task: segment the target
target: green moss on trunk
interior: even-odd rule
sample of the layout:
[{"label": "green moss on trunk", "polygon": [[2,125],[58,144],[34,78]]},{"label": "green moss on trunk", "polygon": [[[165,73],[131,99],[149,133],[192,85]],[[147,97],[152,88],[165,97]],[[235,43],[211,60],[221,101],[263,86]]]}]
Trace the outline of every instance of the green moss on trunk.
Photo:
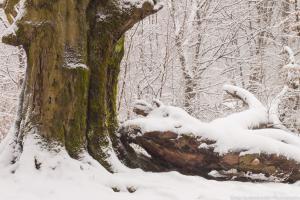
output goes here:
[{"label": "green moss on trunk", "polygon": [[85,10],[89,1],[82,1],[79,3],[74,0],[52,1],[54,2],[34,0],[36,1],[27,1],[26,6],[27,11],[22,20],[17,22],[19,28],[16,35],[15,45],[23,44],[28,57],[28,67],[26,73],[25,92],[24,99],[23,112],[25,117],[22,120],[20,132],[21,137],[27,134],[28,130],[35,129],[44,138],[48,141],[55,141],[66,147],[67,150],[72,157],[77,158],[80,152],[86,148],[87,106],[88,90],[90,73],[88,68],[80,67],[86,65],[87,55],[87,25],[85,21]]},{"label": "green moss on trunk", "polygon": [[114,20],[100,22],[94,17],[102,8],[102,6],[98,7],[92,3],[88,10],[88,14],[90,25],[90,30],[88,38],[88,64],[91,70],[90,83],[89,89],[88,124],[87,136],[89,153],[103,165],[107,168],[109,168],[109,163],[107,162],[108,152],[111,147],[110,144],[110,139],[111,135],[114,135],[117,124],[116,111],[115,107],[116,103],[117,87],[117,83],[120,63],[123,56],[123,43],[124,45],[123,36],[119,43],[116,35],[114,31],[117,22]]},{"label": "green moss on trunk", "polygon": [[[3,38],[4,42],[14,45],[23,45],[28,57],[28,67],[26,73],[24,96],[22,100],[22,113],[18,129],[18,138],[22,144],[22,138],[33,130],[47,141],[55,141],[66,147],[67,151],[73,158],[77,158],[83,150],[88,150],[91,155],[109,169],[109,165],[106,159],[108,155],[106,151],[110,147],[110,139],[114,140],[114,135],[117,125],[116,101],[119,66],[124,53],[124,39],[123,34],[138,21],[153,13],[153,5],[146,3],[140,8],[130,7],[126,9],[120,8],[114,0],[101,1],[87,0],[27,0],[25,4],[26,11],[24,16],[14,23],[19,27],[15,34],[11,34]],[[19,0],[8,0],[6,4],[6,12],[8,16],[15,16],[14,7]],[[105,20],[99,18],[99,14],[107,16]],[[11,23],[14,18],[9,18]]]}]

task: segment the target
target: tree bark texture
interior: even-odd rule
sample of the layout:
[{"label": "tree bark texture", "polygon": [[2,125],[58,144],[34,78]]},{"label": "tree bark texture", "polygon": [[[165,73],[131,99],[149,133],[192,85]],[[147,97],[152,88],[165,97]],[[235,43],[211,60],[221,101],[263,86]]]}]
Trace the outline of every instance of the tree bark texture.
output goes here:
[{"label": "tree bark texture", "polygon": [[[28,59],[25,84],[20,104],[20,116],[17,123],[16,142],[22,149],[22,138],[27,134],[34,132],[40,135],[43,139],[58,142],[65,147],[71,157],[77,158],[83,150],[86,150],[97,160],[106,167],[109,168],[106,158],[108,156],[106,150],[109,146],[109,140],[113,135],[117,125],[116,114],[116,105],[117,83],[120,63],[124,53],[124,39],[123,34],[138,21],[155,12],[152,2],[145,2],[139,6],[128,4],[125,8],[120,5],[118,1],[110,0],[28,0],[23,3],[25,10],[24,14],[19,20],[14,6],[23,2],[14,0],[8,0],[5,5],[5,11],[11,23],[15,23],[18,27],[15,33],[8,34],[2,39],[5,43],[17,46],[22,45],[26,52]],[[16,17],[16,22],[12,16]]]},{"label": "tree bark texture", "polygon": [[[264,153],[240,155],[241,151],[232,152],[221,155],[215,152],[214,147],[204,148],[198,148],[202,145],[213,145],[217,141],[209,140],[197,136],[185,135],[180,136],[172,131],[166,131],[142,132],[140,127],[126,126],[122,126],[119,131],[123,145],[127,153],[127,165],[141,168],[147,171],[154,171],[159,172],[176,171],[188,175],[198,175],[209,179],[222,180],[250,181],[255,182],[283,182],[294,183],[300,179],[300,164],[294,160],[274,154],[269,155]],[[146,156],[137,152],[132,148],[131,144],[135,144],[143,148],[150,156]],[[262,180],[261,176],[251,176],[251,174],[262,175],[266,177]],[[210,172],[217,172],[217,176]]]}]

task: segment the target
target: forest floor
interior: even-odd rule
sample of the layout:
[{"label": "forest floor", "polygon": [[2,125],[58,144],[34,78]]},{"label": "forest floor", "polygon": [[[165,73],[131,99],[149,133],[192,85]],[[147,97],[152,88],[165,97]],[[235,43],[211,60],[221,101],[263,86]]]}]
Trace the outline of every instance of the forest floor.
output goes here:
[{"label": "forest floor", "polygon": [[[32,137],[28,137],[25,141],[23,152],[17,164],[12,165],[5,161],[5,151],[0,157],[0,199],[7,200],[65,200],[70,199],[74,200],[91,199],[114,200],[223,200],[255,199],[274,200],[300,200],[300,182],[292,184],[272,183],[249,183],[232,181],[220,182],[206,179],[196,176],[188,176],[182,175],[177,172],[157,173],[145,172],[139,169],[130,169],[121,164],[113,153],[110,162],[113,164],[115,173],[111,174],[87,154],[83,154],[81,160],[75,160],[69,157],[65,150],[50,152],[42,149],[37,146],[38,142]],[[0,150],[4,148],[5,140],[0,146]]]},{"label": "forest floor", "polygon": [[[5,177],[1,176],[0,183],[0,199],[7,200],[64,200],[69,199],[76,200],[89,199],[116,200],[181,200],[242,200],[246,199],[283,200],[300,200],[300,183],[293,184],[261,183],[223,182],[208,180],[199,177],[185,176],[176,172],[164,173],[147,173],[140,170],[129,170],[126,172],[120,172],[112,175],[102,171],[91,173],[87,173],[86,175],[74,173],[66,169],[67,173],[61,172],[53,176],[42,175],[38,173],[34,174],[11,175]],[[118,192],[114,192],[112,188],[116,190],[121,190]]]}]

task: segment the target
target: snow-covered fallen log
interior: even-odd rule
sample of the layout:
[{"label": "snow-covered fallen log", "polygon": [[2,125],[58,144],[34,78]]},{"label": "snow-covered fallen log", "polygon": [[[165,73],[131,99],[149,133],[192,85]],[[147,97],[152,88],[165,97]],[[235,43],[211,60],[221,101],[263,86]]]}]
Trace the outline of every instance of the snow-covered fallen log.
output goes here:
[{"label": "snow-covered fallen log", "polygon": [[138,167],[151,171],[169,171],[174,170],[185,174],[195,175],[220,180],[294,182],[300,179],[300,137],[284,130],[269,128],[261,128],[269,122],[268,111],[252,94],[245,90],[234,86],[225,86],[223,90],[241,99],[248,104],[249,109],[239,113],[235,113],[224,118],[217,119],[209,123],[204,123],[189,115],[183,110],[176,107],[159,104],[156,109],[147,104],[147,108],[148,114],[143,117],[127,121],[123,124],[119,130],[120,137],[123,145],[121,152],[126,152],[125,156],[125,160],[129,166]]}]

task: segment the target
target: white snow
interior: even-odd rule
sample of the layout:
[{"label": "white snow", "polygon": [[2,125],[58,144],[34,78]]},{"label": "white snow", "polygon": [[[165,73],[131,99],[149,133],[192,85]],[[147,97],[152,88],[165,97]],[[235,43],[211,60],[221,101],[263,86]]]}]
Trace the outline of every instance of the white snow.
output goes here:
[{"label": "white snow", "polygon": [[[223,200],[252,198],[259,199],[300,199],[300,183],[290,184],[267,183],[261,184],[234,182],[230,181],[226,182],[218,182],[194,176],[185,176],[176,172],[162,173],[156,173],[144,172],[139,169],[129,169],[117,163],[117,172],[113,174],[109,173],[99,164],[86,154],[83,154],[81,161],[71,159],[63,149],[57,152],[49,152],[44,150],[35,144],[40,141],[33,137],[28,137],[24,140],[26,144],[15,173],[14,174],[8,173],[7,168],[1,165],[0,170],[0,199],[9,200],[63,200],[70,199],[75,200],[90,199],[113,200],[188,200],[197,200],[201,199],[206,200]],[[35,157],[41,165],[39,170],[35,169],[34,162]],[[248,174],[251,176],[265,178],[259,174]],[[127,189],[136,190],[132,194]],[[119,191],[114,193],[113,189]]]},{"label": "white snow", "polygon": [[79,63],[67,63],[67,68],[73,68],[71,69],[80,68],[87,69],[89,68],[85,65],[87,64]]},{"label": "white snow", "polygon": [[[250,172],[245,173],[243,172],[239,172],[243,174],[243,177],[248,178],[254,180],[268,181],[273,182],[278,182],[283,181],[283,178],[279,179],[278,177],[271,176],[267,177],[263,174],[261,173],[257,174]],[[234,174],[238,175],[240,173],[235,169],[231,169],[227,171],[222,171],[222,174],[215,170],[212,171],[207,174],[211,176],[212,177],[218,178],[222,178],[226,177],[227,174],[236,175]]]},{"label": "white snow", "polygon": [[150,157],[151,159],[151,155],[149,155],[147,151],[142,147],[136,144],[132,143],[130,144],[129,144],[137,154],[141,154],[147,157]]},{"label": "white snow", "polygon": [[154,1],[155,0],[119,0],[118,3],[119,3],[119,7],[123,9],[129,9],[133,7],[138,8],[142,8],[142,6],[146,3],[150,3],[148,4],[153,5],[153,9],[156,10],[160,10],[163,6],[163,2],[158,0]]},{"label": "white snow", "polygon": [[213,121],[211,122],[216,126],[221,126],[225,124],[226,124],[227,127],[231,126],[236,128],[238,127],[246,129],[252,127],[257,127],[262,123],[266,123],[269,121],[268,114],[267,110],[259,100],[252,94],[246,90],[235,86],[229,85],[224,85],[223,89],[227,92],[238,96],[242,98],[242,100],[248,104],[249,108],[249,109],[239,113],[235,113],[231,115],[224,118],[220,118]]},{"label": "white snow", "polygon": [[121,9],[122,8],[127,9],[133,7],[141,8],[143,4],[147,2],[148,3],[149,3],[154,6],[154,2],[151,0],[121,0],[118,2]]}]

